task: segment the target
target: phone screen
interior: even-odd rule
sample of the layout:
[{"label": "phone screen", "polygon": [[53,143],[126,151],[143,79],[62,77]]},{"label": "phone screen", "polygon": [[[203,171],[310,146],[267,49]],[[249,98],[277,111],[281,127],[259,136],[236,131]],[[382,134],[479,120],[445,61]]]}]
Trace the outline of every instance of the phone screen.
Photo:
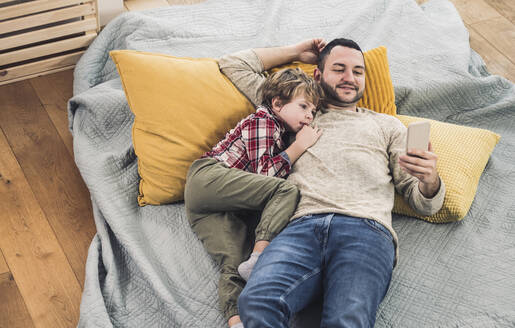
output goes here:
[{"label": "phone screen", "polygon": [[427,151],[428,149],[430,130],[430,123],[426,121],[421,121],[417,122],[409,123],[408,128],[407,135],[406,152],[410,149],[417,149]]}]

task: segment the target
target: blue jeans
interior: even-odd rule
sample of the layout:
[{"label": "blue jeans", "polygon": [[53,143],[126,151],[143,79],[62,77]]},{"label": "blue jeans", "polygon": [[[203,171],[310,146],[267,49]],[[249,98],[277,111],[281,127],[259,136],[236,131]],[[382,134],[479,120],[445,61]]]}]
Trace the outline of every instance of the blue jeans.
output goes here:
[{"label": "blue jeans", "polygon": [[323,295],[323,305],[321,327],[374,327],[376,312],[387,291],[391,278],[395,254],[392,236],[385,227],[373,220],[352,217],[336,214],[307,215],[293,221],[273,240],[260,257],[238,301],[240,315],[245,328],[272,328],[287,327],[291,316],[305,307],[318,296]]}]

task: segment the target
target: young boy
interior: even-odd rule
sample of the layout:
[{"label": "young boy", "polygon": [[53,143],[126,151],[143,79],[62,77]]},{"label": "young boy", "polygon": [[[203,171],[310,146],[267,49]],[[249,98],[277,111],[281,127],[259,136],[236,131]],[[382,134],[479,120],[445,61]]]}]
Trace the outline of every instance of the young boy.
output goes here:
[{"label": "young boy", "polygon": [[[214,148],[192,164],[187,175],[185,191],[185,204],[187,216],[192,228],[216,263],[221,269],[219,284],[220,305],[230,327],[238,327],[234,324],[240,323],[237,306],[237,299],[247,279],[259,255],[270,242],[287,224],[297,206],[299,194],[297,188],[282,178],[287,176],[293,163],[310,147],[317,141],[321,134],[320,130],[310,127],[322,96],[322,89],[316,82],[299,69],[284,69],[269,76],[261,86],[262,104],[255,112],[242,120]],[[250,259],[240,265],[237,272],[237,265],[248,256],[250,250],[249,243],[255,225],[255,244]],[[295,140],[291,145],[287,146],[287,133],[296,133]],[[259,223],[255,224],[256,211],[262,211]]]}]

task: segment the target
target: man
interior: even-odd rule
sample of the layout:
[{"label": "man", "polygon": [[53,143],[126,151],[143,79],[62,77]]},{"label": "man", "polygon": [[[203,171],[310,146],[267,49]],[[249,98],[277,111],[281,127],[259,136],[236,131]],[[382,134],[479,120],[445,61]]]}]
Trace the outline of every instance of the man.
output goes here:
[{"label": "man", "polygon": [[290,46],[249,50],[223,57],[219,63],[222,70],[253,103],[259,103],[257,88],[264,78],[263,72],[275,66],[296,60],[317,65],[313,76],[326,92],[325,107],[316,117],[315,124],[324,131],[318,142],[299,158],[288,179],[299,188],[301,195],[298,207],[290,223],[272,242],[261,255],[238,302],[241,318],[246,328],[287,327],[291,316],[305,307],[316,297],[323,295],[323,307],[321,327],[373,327],[378,306],[386,294],[396,260],[397,238],[390,222],[394,199],[394,188],[407,200],[413,209],[424,215],[434,214],[442,207],[445,187],[436,170],[437,158],[430,145],[428,151],[409,151],[405,155],[406,129],[395,117],[356,107],[365,89],[365,65],[362,51],[353,40],[337,39],[326,45],[322,39],[312,39]]}]

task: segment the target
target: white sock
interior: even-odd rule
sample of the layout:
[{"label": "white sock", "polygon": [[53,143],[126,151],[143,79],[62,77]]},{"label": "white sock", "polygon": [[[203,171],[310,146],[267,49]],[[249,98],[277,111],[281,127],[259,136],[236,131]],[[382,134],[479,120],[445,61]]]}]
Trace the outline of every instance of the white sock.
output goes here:
[{"label": "white sock", "polygon": [[229,327],[231,328],[244,328],[243,324],[244,323],[240,322],[235,324],[231,326]]},{"label": "white sock", "polygon": [[256,263],[258,259],[261,254],[261,252],[255,252],[253,253],[252,253],[249,259],[238,266],[238,271],[241,277],[246,281],[249,279],[254,266]]}]

